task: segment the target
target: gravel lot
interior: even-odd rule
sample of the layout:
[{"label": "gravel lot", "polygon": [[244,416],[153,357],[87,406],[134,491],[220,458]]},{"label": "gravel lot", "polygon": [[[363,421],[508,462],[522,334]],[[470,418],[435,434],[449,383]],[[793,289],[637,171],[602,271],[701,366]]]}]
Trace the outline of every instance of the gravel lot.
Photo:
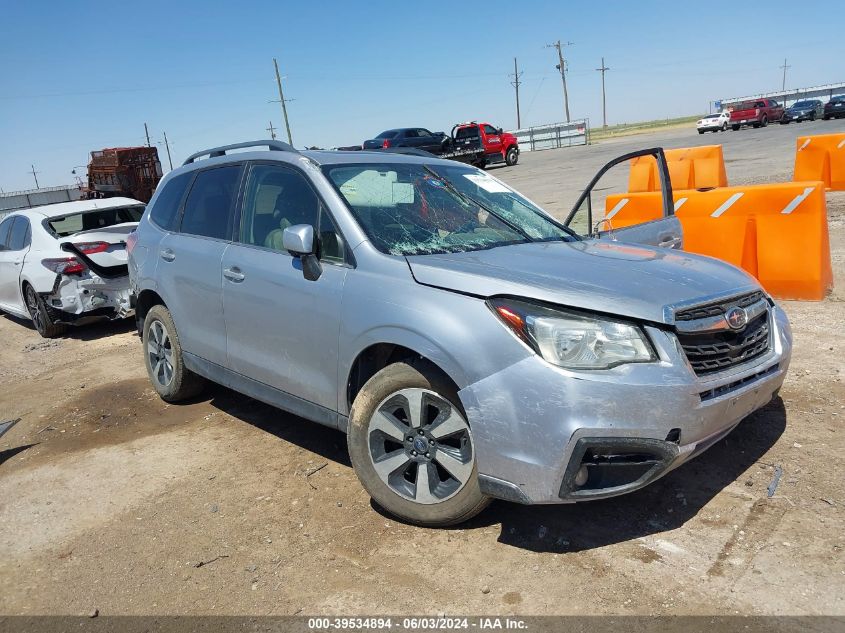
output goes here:
[{"label": "gravel lot", "polygon": [[[844,471],[845,372],[845,191],[827,194],[836,289],[823,303],[786,302],[797,343],[792,368],[779,399],[754,415],[704,455],[642,491],[617,499],[570,506],[524,507],[497,502],[469,524],[450,530],[427,530],[400,524],[373,508],[350,468],[343,436],[219,387],[194,402],[176,407],[161,402],[148,385],[131,322],[98,325],[74,330],[64,339],[43,341],[28,324],[0,315],[0,418],[23,418],[0,442],[0,614],[213,614],[654,614],[845,614],[845,482]],[[613,156],[642,147],[723,143],[731,184],[790,179],[796,134],[845,130],[844,122],[819,122],[699,136],[692,128],[604,141],[596,146],[523,154],[519,166],[492,171],[558,214],[598,168]],[[774,498],[765,494],[777,465],[784,473]]]}]

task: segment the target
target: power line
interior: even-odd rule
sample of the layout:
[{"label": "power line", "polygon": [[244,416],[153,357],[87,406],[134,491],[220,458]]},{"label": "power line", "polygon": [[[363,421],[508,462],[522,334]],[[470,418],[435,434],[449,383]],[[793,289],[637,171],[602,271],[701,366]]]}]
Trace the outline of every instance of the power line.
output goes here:
[{"label": "power line", "polygon": [[37,173],[41,173],[35,170],[34,165],[31,165],[31,172],[35,181],[36,189],[40,188],[37,177]]},{"label": "power line", "polygon": [[272,123],[272,119],[269,123],[269,127],[265,129],[270,133],[271,137],[271,139],[275,140],[276,139],[275,128]]},{"label": "power line", "polygon": [[145,121],[144,125],[146,140],[147,147],[151,146],[148,128],[147,124]]},{"label": "power line", "polygon": [[601,63],[601,67],[595,70],[601,72],[602,94],[603,127],[607,128],[606,105],[605,82],[605,72],[611,69],[605,66],[605,62],[602,56]]},{"label": "power line", "polygon": [[520,79],[524,73],[518,71],[517,64],[517,58],[514,56],[514,72],[510,75],[515,79],[510,83],[515,89],[517,124],[517,129],[521,129],[520,107],[519,96],[519,87],[522,83]]},{"label": "power line", "polygon": [[564,97],[564,106],[567,124],[570,121],[570,116],[566,78],[567,67],[562,52],[562,47],[573,45],[573,42],[568,42],[562,45],[559,40],[546,46],[548,48],[554,48],[557,50],[559,63],[555,66],[560,72],[563,87]]},{"label": "power line", "polygon": [[787,65],[787,60],[785,57],[784,62],[784,63],[780,68],[784,69],[783,70],[783,77],[782,90],[785,90],[786,76],[786,72],[788,68],[791,68],[791,66]]},{"label": "power line", "polygon": [[170,149],[169,144],[167,137],[166,132],[163,132],[164,143],[165,145],[171,172],[173,168]]}]

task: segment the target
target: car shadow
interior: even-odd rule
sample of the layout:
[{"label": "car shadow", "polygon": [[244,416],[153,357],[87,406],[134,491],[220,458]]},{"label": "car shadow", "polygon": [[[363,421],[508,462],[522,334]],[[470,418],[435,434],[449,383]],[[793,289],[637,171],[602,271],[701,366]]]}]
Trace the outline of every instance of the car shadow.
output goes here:
[{"label": "car shadow", "polygon": [[[732,433],[698,457],[640,491],[610,499],[575,504],[525,506],[496,500],[482,514],[452,529],[472,529],[501,525],[497,540],[501,543],[534,552],[563,553],[589,550],[675,529],[685,524],[722,490],[738,481],[744,472],[760,461],[786,429],[786,413],[783,401],[777,398],[740,423]],[[335,463],[351,468],[345,434],[287,413],[219,385],[212,385],[196,401],[207,401],[217,409],[283,440],[296,445]],[[763,494],[769,482],[754,481],[752,487],[744,487],[751,478],[743,478],[743,489],[756,496]],[[372,501],[373,510],[391,520],[398,520]]]},{"label": "car shadow", "polygon": [[[763,457],[783,433],[786,426],[786,414],[783,400],[777,398],[741,422],[733,432],[701,455],[640,491],[610,499],[564,505],[525,506],[497,501],[472,521],[459,527],[469,528],[502,524],[498,542],[535,552],[565,553],[589,550],[675,529],[683,525],[692,518],[717,494],[731,484]],[[758,497],[768,482],[762,483],[745,478],[743,488]],[[749,481],[753,487],[745,487]]]},{"label": "car shadow", "polygon": [[329,460],[347,467],[351,467],[346,445],[346,437],[344,433],[299,417],[219,385],[209,384],[204,395],[199,399],[206,400],[214,407],[232,416],[280,439],[298,446]]},{"label": "car shadow", "polygon": [[34,342],[42,340],[52,340],[71,339],[85,341],[95,340],[122,333],[133,331],[136,327],[134,318],[110,320],[103,319],[76,326],[70,325],[61,336],[54,339],[43,339],[38,333],[34,326],[32,321],[8,314],[2,313],[0,317],[29,330],[34,338]]},{"label": "car shadow", "polygon": [[38,444],[38,441],[33,443],[24,445],[7,449],[0,451],[0,466],[13,457]]}]

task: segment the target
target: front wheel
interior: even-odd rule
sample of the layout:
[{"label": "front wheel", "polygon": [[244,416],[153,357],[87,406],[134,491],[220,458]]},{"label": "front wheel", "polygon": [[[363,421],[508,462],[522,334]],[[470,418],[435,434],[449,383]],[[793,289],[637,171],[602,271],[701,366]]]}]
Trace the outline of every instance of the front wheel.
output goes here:
[{"label": "front wheel", "polygon": [[740,128],[740,126],[738,125],[732,125],[731,128],[734,131],[738,131]]},{"label": "front wheel", "polygon": [[723,132],[727,131],[728,127],[727,123],[723,123],[722,128],[721,126],[721,131]]},{"label": "front wheel", "polygon": [[763,116],[763,117],[760,124],[762,127],[766,127],[768,124],[768,120],[766,116]]},{"label": "front wheel", "polygon": [[45,338],[54,338],[59,336],[65,332],[66,326],[62,324],[56,324],[51,317],[42,298],[35,291],[33,287],[27,283],[24,291],[26,306],[33,324],[40,335]]},{"label": "front wheel", "polygon": [[505,161],[507,166],[513,166],[517,164],[518,160],[518,150],[514,147],[512,147],[506,151]]},{"label": "front wheel", "polygon": [[704,130],[698,130],[698,132],[701,136],[702,135],[704,134]]},{"label": "front wheel", "polygon": [[479,487],[473,436],[453,385],[430,363],[419,361],[412,363],[394,363],[377,372],[363,387],[355,399],[350,413],[347,441],[351,462],[358,478],[373,500],[390,513],[406,521],[423,526],[447,526],[467,521],[490,503]]},{"label": "front wheel", "polygon": [[151,384],[162,399],[168,402],[176,402],[190,398],[201,392],[204,385],[203,379],[185,367],[180,343],[173,319],[168,309],[162,305],[156,305],[149,310],[144,321],[142,340],[146,368]]}]

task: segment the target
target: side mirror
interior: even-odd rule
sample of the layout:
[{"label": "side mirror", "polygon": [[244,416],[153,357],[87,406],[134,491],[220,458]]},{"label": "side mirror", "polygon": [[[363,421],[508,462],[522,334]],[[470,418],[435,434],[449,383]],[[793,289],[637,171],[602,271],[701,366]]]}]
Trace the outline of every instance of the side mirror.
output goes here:
[{"label": "side mirror", "polygon": [[315,250],[314,237],[314,229],[312,225],[300,224],[285,228],[283,232],[283,248],[289,252],[292,256],[300,256],[314,254]]},{"label": "side mirror", "polygon": [[300,224],[285,228],[283,232],[283,248],[300,261],[304,278],[309,281],[317,281],[322,273],[322,267],[316,253],[315,235],[313,226],[305,224]]},{"label": "side mirror", "polygon": [[502,135],[503,133],[503,128],[499,127],[497,131],[499,135]]}]

